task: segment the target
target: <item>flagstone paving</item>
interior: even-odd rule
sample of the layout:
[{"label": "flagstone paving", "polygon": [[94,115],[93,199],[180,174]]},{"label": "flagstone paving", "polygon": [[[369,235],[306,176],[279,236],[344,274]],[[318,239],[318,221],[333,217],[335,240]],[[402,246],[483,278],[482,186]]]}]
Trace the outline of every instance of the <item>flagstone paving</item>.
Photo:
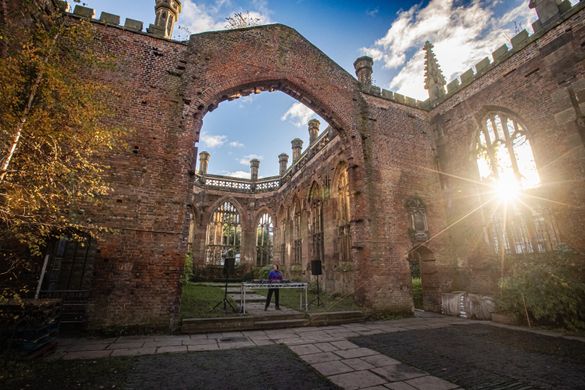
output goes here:
[{"label": "flagstone paving", "polygon": [[[230,368],[243,366],[242,371],[260,381],[265,351],[282,348],[299,357],[298,361],[312,373],[325,381],[325,387],[296,387],[297,389],[310,388],[379,389],[412,390],[447,390],[465,388],[484,388],[494,376],[477,377],[474,383],[466,379],[474,374],[450,375],[454,372],[465,372],[470,368],[464,364],[468,356],[475,356],[475,360],[468,360],[477,366],[482,360],[485,348],[492,348],[493,359],[487,359],[490,364],[498,360],[497,339],[507,344],[520,333],[525,340],[523,346],[531,340],[540,343],[546,338],[546,345],[552,348],[556,345],[577,344],[571,351],[582,351],[585,346],[582,339],[565,337],[549,332],[551,337],[521,328],[478,325],[479,322],[422,313],[419,317],[388,321],[380,321],[333,326],[169,336],[129,336],[103,340],[97,339],[63,339],[58,352],[52,359],[96,359],[105,357],[151,355],[153,359],[164,356],[176,356],[180,365],[189,365],[193,355],[224,361],[224,356],[240,356],[240,363],[230,363]],[[508,360],[520,359],[519,364],[524,365],[529,373],[531,361],[534,357],[513,345],[508,349],[503,349]],[[579,360],[566,367],[568,378],[585,381],[585,365]],[[224,375],[212,368],[206,370],[196,365],[187,370],[195,377],[204,378]],[[141,382],[150,383],[147,379],[156,381],[155,371],[144,368],[142,374],[133,379],[137,389]],[[285,370],[289,363],[276,357],[276,361],[266,361],[267,368],[276,371]],[[282,383],[271,385],[273,378],[268,376],[263,388],[288,388]],[[456,345],[461,358],[450,360],[451,344]],[[483,331],[476,331],[477,327],[488,329],[494,335],[490,340],[481,337]],[[196,389],[214,388],[212,383],[203,381]],[[541,359],[557,364],[557,357],[545,355]],[[220,388],[255,388],[238,381],[235,387]],[[486,367],[484,372],[499,371],[502,366]],[[160,366],[162,376],[165,364],[163,360],[153,366]],[[177,388],[196,388],[184,383],[179,383]],[[397,344],[401,347],[395,349],[396,340],[408,340]],[[517,388],[533,388],[528,384]],[[524,383],[517,380],[512,385]],[[412,353],[403,353],[410,348]]]}]

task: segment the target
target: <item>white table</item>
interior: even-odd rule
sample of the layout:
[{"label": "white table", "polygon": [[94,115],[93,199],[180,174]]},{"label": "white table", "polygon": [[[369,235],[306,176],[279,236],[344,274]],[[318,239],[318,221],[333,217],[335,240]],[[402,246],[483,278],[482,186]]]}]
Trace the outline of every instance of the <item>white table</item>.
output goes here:
[{"label": "white table", "polygon": [[[300,297],[300,304],[299,309],[303,311],[303,305],[306,312],[308,309],[308,283],[296,282],[266,282],[262,283],[256,282],[245,282],[241,284],[240,304],[243,315],[246,313],[246,289],[260,289],[258,288],[266,289],[304,289],[304,295],[302,290],[301,292]],[[302,301],[304,296],[304,302]]]}]

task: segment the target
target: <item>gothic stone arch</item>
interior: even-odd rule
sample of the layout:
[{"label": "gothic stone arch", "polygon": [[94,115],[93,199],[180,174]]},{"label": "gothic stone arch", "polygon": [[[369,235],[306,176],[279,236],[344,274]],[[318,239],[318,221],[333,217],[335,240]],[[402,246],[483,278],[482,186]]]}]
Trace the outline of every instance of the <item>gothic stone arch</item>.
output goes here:
[{"label": "gothic stone arch", "polygon": [[[118,232],[102,239],[92,295],[90,327],[133,326],[175,327],[179,316],[180,298],[180,278],[183,268],[189,225],[188,205],[201,202],[193,197],[193,175],[196,152],[193,147],[198,139],[204,115],[223,101],[247,94],[280,89],[318,112],[341,136],[348,160],[352,198],[352,229],[355,233],[355,263],[364,273],[354,295],[364,303],[380,309],[405,310],[410,304],[410,294],[397,288],[387,289],[384,299],[378,299],[381,290],[369,281],[374,274],[394,284],[399,282],[392,270],[399,266],[400,256],[408,242],[392,242],[397,237],[375,209],[376,204],[399,204],[401,195],[385,190],[390,182],[406,182],[411,175],[398,164],[394,170],[383,169],[384,165],[397,163],[390,150],[410,142],[420,145],[429,142],[419,130],[426,127],[423,111],[364,94],[359,82],[294,30],[281,24],[193,35],[185,44],[97,24],[99,49],[119,59],[119,66],[96,76],[120,93],[117,121],[134,131],[128,135],[129,151],[108,156],[114,193],[103,208],[95,212],[92,219]],[[423,148],[426,154],[421,157],[413,154],[413,159],[429,159],[429,148]],[[394,128],[400,128],[400,134],[391,134]],[[408,138],[402,139],[402,134],[413,134]],[[405,174],[394,175],[401,169]],[[401,126],[390,126],[399,121]]]}]

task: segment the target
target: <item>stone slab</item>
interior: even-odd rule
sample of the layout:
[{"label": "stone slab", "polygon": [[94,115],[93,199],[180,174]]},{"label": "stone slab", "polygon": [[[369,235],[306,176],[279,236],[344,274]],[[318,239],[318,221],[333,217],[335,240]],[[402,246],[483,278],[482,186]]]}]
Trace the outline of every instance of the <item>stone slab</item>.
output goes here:
[{"label": "stone slab", "polygon": [[406,381],[406,383],[410,385],[419,390],[449,390],[458,388],[459,386],[434,376],[425,376]]},{"label": "stone slab", "polygon": [[354,359],[350,359],[342,360],[343,363],[349,366],[355,370],[364,370],[369,369],[376,368],[375,366],[359,358],[352,358]]},{"label": "stone slab", "polygon": [[382,367],[390,365],[398,364],[402,363],[399,361],[391,358],[385,355],[380,354],[376,354],[378,355],[375,355],[363,357],[360,359],[376,367]]},{"label": "stone slab", "polygon": [[310,364],[314,364],[324,362],[337,360],[341,360],[341,358],[333,353],[329,352],[322,352],[324,353],[319,353],[301,356],[301,358]]},{"label": "stone slab", "polygon": [[373,369],[371,371],[385,378],[390,382],[399,381],[404,381],[415,378],[428,375],[429,374],[425,372],[404,364],[395,364]]},{"label": "stone slab", "polygon": [[328,376],[345,373],[354,371],[354,369],[344,364],[340,361],[330,361],[326,362],[318,363],[312,365],[312,367],[319,371],[323,376]]},{"label": "stone slab", "polygon": [[365,370],[363,371],[357,371],[349,373],[341,374],[329,377],[327,378],[337,385],[347,390],[351,390],[365,388],[384,384],[387,381],[372,372]]},{"label": "stone slab", "polygon": [[380,354],[376,351],[372,350],[368,348],[356,348],[354,349],[342,350],[338,351],[334,351],[334,353],[340,356],[345,359],[356,358],[370,356]]},{"label": "stone slab", "polygon": [[290,349],[294,352],[299,355],[303,355],[319,353],[322,352],[321,350],[314,345],[310,344],[306,344],[308,345],[300,345],[290,346]]}]

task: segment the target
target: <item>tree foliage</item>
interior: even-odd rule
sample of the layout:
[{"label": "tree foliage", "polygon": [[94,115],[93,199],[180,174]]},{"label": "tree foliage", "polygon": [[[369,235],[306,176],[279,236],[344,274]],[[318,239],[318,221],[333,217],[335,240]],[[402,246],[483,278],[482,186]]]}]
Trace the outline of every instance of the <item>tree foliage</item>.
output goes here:
[{"label": "tree foliage", "polygon": [[34,2],[22,2],[33,17],[31,22],[20,30],[5,34],[7,54],[0,58],[0,163],[0,261],[0,277],[16,277],[17,269],[25,266],[25,257],[39,255],[49,237],[67,232],[94,232],[98,229],[86,215],[85,210],[109,192],[109,187],[103,175],[108,166],[98,162],[98,157],[117,145],[121,130],[109,125],[111,91],[90,76],[112,65],[111,59],[103,58],[91,49],[95,31],[89,21],[74,21],[57,12],[46,13],[36,10]]},{"label": "tree foliage", "polygon": [[582,257],[567,249],[561,249],[554,252],[525,255],[509,259],[510,271],[500,282],[501,292],[501,298],[499,302],[500,309],[516,313],[519,318],[524,318],[527,314],[538,323],[546,325],[553,325],[565,327],[569,329],[585,329],[585,264]]}]

